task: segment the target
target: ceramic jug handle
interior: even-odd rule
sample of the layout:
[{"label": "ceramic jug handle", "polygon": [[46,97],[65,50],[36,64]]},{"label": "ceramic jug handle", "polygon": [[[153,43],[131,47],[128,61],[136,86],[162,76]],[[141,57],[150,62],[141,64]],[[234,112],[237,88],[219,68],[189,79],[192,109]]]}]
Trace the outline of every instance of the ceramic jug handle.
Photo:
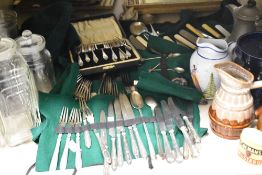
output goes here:
[{"label": "ceramic jug handle", "polygon": [[251,89],[255,89],[260,88],[262,87],[262,79],[261,81],[257,81],[253,82],[252,87],[251,85]]}]

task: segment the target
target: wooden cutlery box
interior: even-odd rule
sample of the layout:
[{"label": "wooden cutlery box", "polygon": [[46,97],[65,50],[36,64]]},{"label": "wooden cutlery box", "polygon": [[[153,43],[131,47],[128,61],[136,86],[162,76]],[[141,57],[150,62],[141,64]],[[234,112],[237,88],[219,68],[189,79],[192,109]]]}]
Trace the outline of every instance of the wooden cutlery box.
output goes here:
[{"label": "wooden cutlery box", "polygon": [[79,65],[82,75],[86,75],[109,71],[137,65],[141,61],[141,57],[137,51],[129,41],[124,33],[122,28],[117,20],[114,15],[104,15],[102,16],[79,19],[72,21],[72,24],[78,34],[80,38],[81,44],[73,48],[70,53],[70,58],[72,63],[76,62]]}]

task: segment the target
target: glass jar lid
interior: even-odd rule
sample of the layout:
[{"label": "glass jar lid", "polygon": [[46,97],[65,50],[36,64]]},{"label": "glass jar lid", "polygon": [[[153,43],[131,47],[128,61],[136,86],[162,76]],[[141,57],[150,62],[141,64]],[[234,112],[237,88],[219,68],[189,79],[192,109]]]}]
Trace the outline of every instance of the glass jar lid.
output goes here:
[{"label": "glass jar lid", "polygon": [[16,39],[17,47],[18,51],[23,55],[29,55],[38,52],[42,51],[45,47],[45,38],[43,36],[36,34],[31,34],[33,33],[29,30],[25,30],[22,32],[22,36]]},{"label": "glass jar lid", "polygon": [[11,58],[14,54],[16,50],[16,44],[14,40],[10,38],[0,38],[0,61],[3,61]]}]

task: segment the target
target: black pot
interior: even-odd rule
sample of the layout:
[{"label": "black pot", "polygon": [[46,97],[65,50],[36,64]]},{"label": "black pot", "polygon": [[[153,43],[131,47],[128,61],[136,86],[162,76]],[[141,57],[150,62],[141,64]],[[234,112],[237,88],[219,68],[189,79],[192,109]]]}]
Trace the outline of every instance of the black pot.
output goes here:
[{"label": "black pot", "polygon": [[237,41],[237,42],[235,50],[236,57],[237,55],[236,62],[238,63],[245,68],[253,73],[255,77],[255,80],[261,80],[262,78],[262,32],[251,32],[253,33],[248,33],[246,34],[241,36]]},{"label": "black pot", "polygon": [[[262,80],[262,32],[252,32],[241,36],[237,41],[236,47],[235,50],[236,57],[235,62],[236,62],[246,69],[253,73],[254,77],[255,77],[255,81],[260,80]],[[255,107],[259,107],[262,103],[262,90],[261,88],[259,89],[255,89],[251,91],[252,94],[254,98],[254,101]]]}]

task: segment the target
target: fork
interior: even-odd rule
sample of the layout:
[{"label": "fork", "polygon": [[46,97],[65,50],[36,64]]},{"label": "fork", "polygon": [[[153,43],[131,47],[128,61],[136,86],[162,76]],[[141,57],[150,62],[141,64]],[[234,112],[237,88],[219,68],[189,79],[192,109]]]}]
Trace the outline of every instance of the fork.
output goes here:
[{"label": "fork", "polygon": [[77,170],[81,168],[82,168],[82,160],[81,153],[80,138],[80,132],[79,128],[76,128],[81,126],[82,120],[81,114],[76,108],[75,110],[74,121],[74,125],[76,133],[76,153],[75,162],[75,166]]},{"label": "fork", "polygon": [[[59,151],[62,135],[62,133],[59,133],[58,136],[56,143],[55,149],[53,153],[53,154],[49,168],[49,171],[55,171],[57,167],[57,163]],[[68,109],[67,107],[63,107],[60,115],[59,124],[60,127],[64,127],[65,126],[68,119]]]},{"label": "fork", "polygon": [[[71,136],[71,133],[67,133],[67,135],[64,149],[60,163],[60,170],[65,170],[67,165],[68,154],[69,144]],[[72,109],[70,113],[70,115],[68,119],[68,126],[73,126],[74,122],[73,124],[74,121],[75,109]]]}]

